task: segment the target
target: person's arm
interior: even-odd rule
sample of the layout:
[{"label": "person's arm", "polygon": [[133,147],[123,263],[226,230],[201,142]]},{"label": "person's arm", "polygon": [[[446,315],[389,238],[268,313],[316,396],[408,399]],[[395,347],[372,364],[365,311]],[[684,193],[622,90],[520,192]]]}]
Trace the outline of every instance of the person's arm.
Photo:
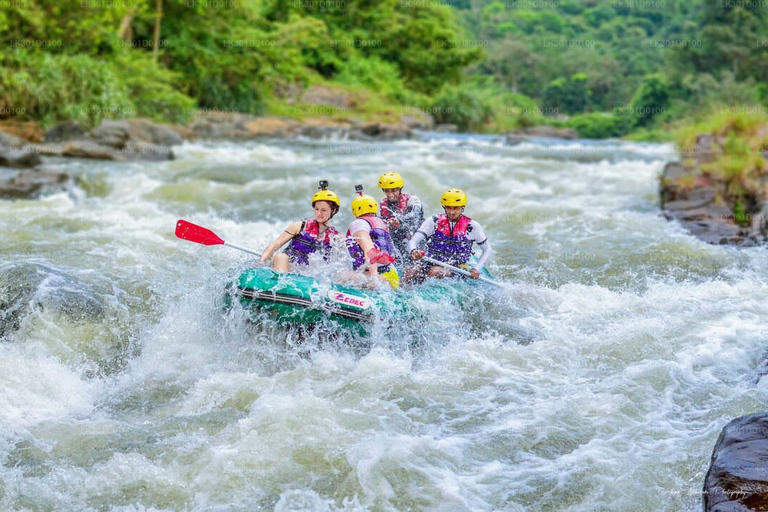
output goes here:
[{"label": "person's arm", "polygon": [[400,221],[404,224],[414,226],[421,222],[423,215],[423,211],[421,202],[417,196],[410,196],[409,201],[409,206],[407,212],[399,216]]},{"label": "person's arm", "polygon": [[297,221],[292,223],[272,242],[264,250],[260,258],[260,262],[267,262],[274,254],[278,250],[288,242],[300,232],[302,227],[302,221]]},{"label": "person's arm", "polygon": [[371,263],[369,257],[369,251],[375,248],[375,246],[368,231],[360,230],[353,233],[353,237],[363,251],[366,266],[365,271],[368,275],[372,276],[377,274],[377,264]]},{"label": "person's arm", "polygon": [[418,245],[423,241],[428,239],[433,235],[436,228],[435,223],[432,216],[424,221],[408,242],[408,251],[412,259],[417,260],[422,258],[418,250]]},{"label": "person's arm", "polygon": [[493,252],[491,245],[486,236],[482,227],[479,223],[472,221],[472,230],[468,237],[472,240],[479,246],[482,251],[477,263],[474,267],[478,272],[480,271],[491,256]]}]

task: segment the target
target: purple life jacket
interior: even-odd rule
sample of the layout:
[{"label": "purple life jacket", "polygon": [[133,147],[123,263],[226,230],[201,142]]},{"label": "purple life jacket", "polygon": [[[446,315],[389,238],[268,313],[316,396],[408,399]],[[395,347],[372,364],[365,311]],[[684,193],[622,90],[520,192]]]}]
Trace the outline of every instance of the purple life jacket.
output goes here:
[{"label": "purple life jacket", "polygon": [[[387,225],[378,217],[372,216],[365,216],[358,218],[366,221],[371,226],[370,236],[373,243],[377,248],[393,257],[394,247]],[[347,245],[349,252],[353,259],[353,269],[356,270],[365,263],[365,256],[363,250],[359,244],[354,238],[349,229],[346,234],[347,238]],[[378,266],[379,273],[385,272],[389,269],[390,265]]]},{"label": "purple life jacket", "polygon": [[473,241],[467,237],[467,232],[472,229],[470,225],[471,219],[463,215],[458,220],[452,228],[450,222],[445,214],[433,217],[436,227],[435,231],[429,241],[427,248],[428,256],[442,262],[455,265],[460,265],[465,264],[469,261],[472,254]]},{"label": "purple life jacket", "polygon": [[319,223],[313,219],[302,221],[302,228],[300,232],[292,238],[290,244],[285,251],[292,263],[307,265],[309,264],[309,255],[319,251],[323,254],[323,258],[326,262],[331,251],[331,239],[339,234],[334,227],[328,226],[323,234],[322,239],[319,239]]}]

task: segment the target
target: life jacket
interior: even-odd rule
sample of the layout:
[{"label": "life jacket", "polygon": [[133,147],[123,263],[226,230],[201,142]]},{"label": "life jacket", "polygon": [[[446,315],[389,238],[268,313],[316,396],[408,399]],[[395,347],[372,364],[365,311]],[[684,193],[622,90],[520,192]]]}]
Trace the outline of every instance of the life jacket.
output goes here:
[{"label": "life jacket", "polygon": [[406,213],[410,197],[409,194],[401,193],[400,197],[396,206],[395,211],[392,212],[390,204],[386,197],[381,201],[380,206],[380,217],[386,220],[393,216],[394,213],[399,213],[401,214]]},{"label": "life jacket", "polygon": [[427,245],[428,256],[442,262],[457,265],[464,264],[468,262],[472,254],[472,249],[473,241],[466,236],[471,228],[470,226],[471,218],[462,215],[451,229],[451,224],[446,215],[443,214],[433,217],[436,227],[434,232]]},{"label": "life jacket", "polygon": [[293,237],[288,247],[285,252],[288,255],[291,262],[305,265],[309,265],[309,255],[319,251],[323,253],[323,257],[326,262],[331,251],[331,242],[332,238],[338,235],[338,231],[329,225],[324,232],[321,239],[319,239],[319,223],[314,219],[303,220],[301,231]]},{"label": "life jacket", "polygon": [[[371,226],[370,236],[373,243],[377,248],[393,257],[395,250],[388,228],[381,218],[374,216],[366,216],[358,218],[366,221]],[[353,269],[357,270],[360,267],[365,263],[365,255],[360,245],[354,238],[349,228],[346,233],[348,250],[353,259]],[[390,265],[383,265],[378,267],[379,274],[385,272],[389,269]]]}]

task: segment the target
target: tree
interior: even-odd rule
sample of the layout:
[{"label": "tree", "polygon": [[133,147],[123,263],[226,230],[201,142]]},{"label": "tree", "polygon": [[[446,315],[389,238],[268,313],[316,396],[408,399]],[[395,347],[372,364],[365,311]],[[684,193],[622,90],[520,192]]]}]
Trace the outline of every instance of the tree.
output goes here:
[{"label": "tree", "polygon": [[639,127],[646,127],[651,124],[654,118],[660,114],[664,113],[669,104],[670,96],[670,87],[665,77],[659,74],[652,74],[645,77],[635,94],[630,104],[629,113],[634,120],[634,126]]},{"label": "tree", "polygon": [[584,112],[588,106],[589,102],[588,77],[582,73],[578,73],[573,75],[570,79],[560,78],[552,81],[545,89],[543,93],[542,104],[546,112],[557,112],[570,114],[574,114]]},{"label": "tree", "polygon": [[542,61],[542,57],[534,53],[528,45],[518,40],[506,39],[491,45],[488,50],[488,55],[482,66],[489,71],[499,82],[508,85],[516,94],[522,81],[535,86],[541,76],[539,66]]},{"label": "tree", "polygon": [[749,2],[705,2],[702,10],[698,17],[698,25],[703,27],[697,37],[702,45],[680,50],[684,58],[692,63],[697,71],[719,74],[722,70],[729,70],[740,80],[750,77],[763,81],[768,80],[768,46],[757,44],[768,32],[768,9],[763,1]]}]

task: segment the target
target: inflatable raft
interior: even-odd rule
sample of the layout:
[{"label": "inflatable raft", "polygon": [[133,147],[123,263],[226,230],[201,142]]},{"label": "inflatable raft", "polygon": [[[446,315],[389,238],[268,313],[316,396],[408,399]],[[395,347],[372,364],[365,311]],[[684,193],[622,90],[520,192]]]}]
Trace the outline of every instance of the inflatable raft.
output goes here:
[{"label": "inflatable raft", "polygon": [[[244,270],[235,282],[229,284],[225,303],[230,307],[235,299],[247,310],[255,312],[269,312],[282,324],[316,325],[329,322],[337,326],[351,330],[360,335],[366,335],[373,321],[380,319],[400,320],[405,315],[412,317],[419,314],[415,303],[421,300],[430,302],[447,301],[451,303],[461,302],[461,295],[467,292],[467,287],[485,286],[481,283],[470,280],[431,280],[426,284],[400,291],[363,289],[317,280],[311,277],[293,273],[278,273],[269,268],[259,267]],[[484,270],[483,276],[490,278],[490,274]]]}]

